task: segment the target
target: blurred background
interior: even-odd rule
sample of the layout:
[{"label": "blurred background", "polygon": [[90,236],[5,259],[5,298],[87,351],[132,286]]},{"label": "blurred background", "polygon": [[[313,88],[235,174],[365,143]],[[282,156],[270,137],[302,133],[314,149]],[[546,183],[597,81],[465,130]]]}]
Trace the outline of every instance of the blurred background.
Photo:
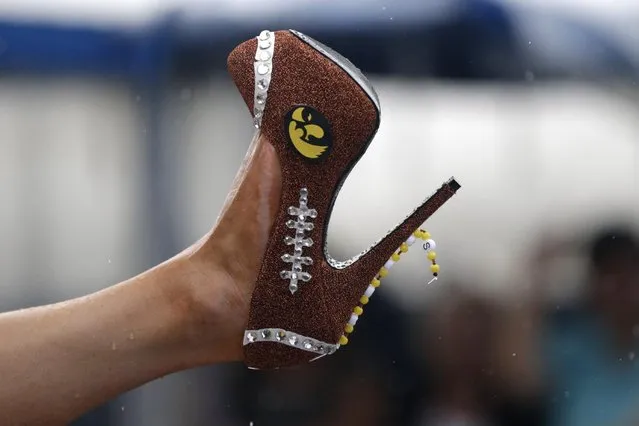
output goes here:
[{"label": "blurred background", "polygon": [[[375,297],[349,345],[336,356],[302,368],[272,373],[248,371],[241,365],[214,366],[169,376],[131,392],[79,419],[74,426],[325,425],[405,425],[430,426],[549,425],[639,425],[639,247],[636,234],[639,217],[639,5],[637,1],[555,0],[352,0],[346,1],[160,0],[0,0],[0,311],[54,302],[92,292],[136,274],[178,252],[211,228],[254,132],[250,115],[225,71],[226,56],[234,46],[266,29],[296,28],[347,56],[370,77],[380,96],[384,116],[378,136],[343,187],[327,232],[333,256],[347,258],[376,240],[452,174],[464,188],[425,225],[438,243],[442,279],[428,287],[429,269],[424,253],[410,253]],[[353,219],[353,210],[369,212]]]}]

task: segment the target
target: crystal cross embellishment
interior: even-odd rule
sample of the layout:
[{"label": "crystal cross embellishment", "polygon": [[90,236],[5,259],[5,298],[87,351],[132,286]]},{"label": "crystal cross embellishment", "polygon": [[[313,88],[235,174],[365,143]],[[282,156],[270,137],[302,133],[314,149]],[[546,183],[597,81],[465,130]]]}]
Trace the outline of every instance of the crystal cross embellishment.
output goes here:
[{"label": "crystal cross embellishment", "polygon": [[280,273],[281,278],[289,281],[289,291],[293,294],[299,289],[298,285],[299,281],[306,282],[310,281],[312,275],[303,270],[303,266],[309,266],[313,264],[312,258],[307,256],[303,256],[303,249],[313,245],[313,240],[307,237],[306,232],[311,232],[314,228],[314,224],[308,219],[313,219],[317,217],[317,210],[308,207],[308,190],[304,187],[300,192],[299,207],[292,206],[288,208],[288,213],[296,219],[289,219],[286,223],[287,227],[295,230],[295,236],[286,236],[284,240],[285,244],[289,246],[293,246],[293,254],[284,254],[281,258],[284,262],[291,265],[290,270],[282,270]]}]

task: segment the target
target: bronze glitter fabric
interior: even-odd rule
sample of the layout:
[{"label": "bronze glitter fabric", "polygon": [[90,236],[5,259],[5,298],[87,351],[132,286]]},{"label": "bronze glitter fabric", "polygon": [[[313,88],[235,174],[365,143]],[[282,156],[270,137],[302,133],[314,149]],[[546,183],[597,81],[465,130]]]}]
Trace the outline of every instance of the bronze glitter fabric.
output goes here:
[{"label": "bronze glitter fabric", "polygon": [[[455,193],[459,186],[454,180],[447,182],[431,197],[380,243],[346,269],[336,269],[326,261],[323,250],[326,236],[326,227],[338,189],[348,173],[363,154],[377,129],[379,116],[374,104],[359,85],[341,68],[316,50],[288,31],[277,31],[271,81],[260,133],[277,150],[282,170],[282,198],[252,297],[247,329],[279,328],[328,343],[337,343],[352,312],[371,281],[397,248],[424,222]],[[286,210],[290,206],[299,206],[300,188],[308,188],[308,206],[317,210],[318,216],[313,221],[315,229],[305,234],[315,242],[304,250],[304,256],[310,256],[314,263],[304,269],[312,275],[310,282],[300,282],[298,292],[291,294],[288,287],[289,282],[280,277],[280,271],[290,269],[290,263],[284,263],[280,256],[293,250],[284,243],[285,236],[295,233],[285,225],[291,217]],[[285,117],[295,105],[308,105],[321,112],[331,125],[332,150],[318,161],[310,161],[299,154],[290,144],[285,129]],[[251,368],[268,369],[297,365],[309,361],[318,354],[272,342],[259,342],[244,346],[246,364]],[[257,40],[251,39],[236,47],[228,57],[228,69],[249,110],[253,110],[254,82],[253,66]]]}]

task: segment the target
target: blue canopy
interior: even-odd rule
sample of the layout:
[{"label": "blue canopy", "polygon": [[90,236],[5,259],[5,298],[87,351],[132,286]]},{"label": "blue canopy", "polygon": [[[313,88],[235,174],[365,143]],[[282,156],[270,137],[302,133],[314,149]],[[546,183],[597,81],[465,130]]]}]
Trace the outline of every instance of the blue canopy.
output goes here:
[{"label": "blue canopy", "polygon": [[[169,14],[156,22],[139,28],[103,27],[37,22],[16,22],[0,18],[0,72],[34,73],[86,73],[146,80],[167,72],[206,75],[223,69],[226,56],[237,42],[252,36],[263,28],[295,28],[322,40],[350,58],[366,72],[447,78],[523,80],[529,71],[541,79],[544,75],[589,77],[637,75],[632,57],[602,31],[574,20],[527,10],[523,13],[489,0],[406,1],[386,7],[382,2],[374,0],[361,7],[361,2],[287,2],[280,12],[269,15],[244,14],[223,9],[219,14],[185,12]],[[534,28],[562,28],[550,38]]]}]

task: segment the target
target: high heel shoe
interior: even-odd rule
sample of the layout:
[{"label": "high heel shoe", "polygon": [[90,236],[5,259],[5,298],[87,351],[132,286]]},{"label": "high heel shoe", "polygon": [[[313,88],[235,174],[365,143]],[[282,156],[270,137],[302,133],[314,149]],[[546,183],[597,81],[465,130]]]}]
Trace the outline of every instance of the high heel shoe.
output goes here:
[{"label": "high heel shoe", "polygon": [[254,119],[260,137],[272,144],[278,154],[282,176],[282,192],[279,211],[274,220],[251,301],[248,322],[243,340],[246,365],[251,369],[270,369],[305,363],[332,353],[348,342],[348,336],[373,292],[390,268],[417,238],[424,239],[435,278],[439,271],[429,234],[418,228],[461,187],[453,178],[448,181],[385,237],[368,250],[344,262],[332,258],[326,248],[326,232],[334,202],[344,180],[364,153],[379,127],[380,109],[378,97],[364,76],[347,60],[329,48],[302,33],[292,31],[262,31],[260,35],[237,46],[228,57],[228,69]]}]

